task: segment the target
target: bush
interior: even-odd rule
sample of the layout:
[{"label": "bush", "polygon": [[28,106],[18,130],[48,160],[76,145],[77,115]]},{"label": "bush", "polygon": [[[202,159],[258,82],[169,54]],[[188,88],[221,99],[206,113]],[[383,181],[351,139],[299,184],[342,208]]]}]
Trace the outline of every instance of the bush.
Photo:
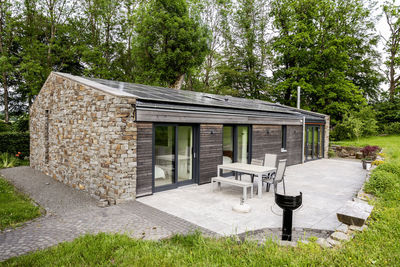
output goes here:
[{"label": "bush", "polygon": [[332,131],[331,133],[331,137],[335,140],[355,139],[356,138],[358,139],[361,135],[362,131],[363,123],[360,119],[353,116],[351,116],[345,115],[343,121],[335,126]]},{"label": "bush", "polygon": [[18,159],[14,156],[8,153],[4,153],[0,154],[0,169],[3,168],[10,168],[14,167],[18,165]]},{"label": "bush", "polygon": [[0,120],[0,132],[4,132],[11,131],[11,125],[6,123],[5,122]]},{"label": "bush", "polygon": [[12,125],[13,130],[17,132],[25,132],[29,131],[29,114],[25,114],[20,116],[19,116],[15,122]]},{"label": "bush", "polygon": [[361,137],[365,137],[375,135],[378,133],[379,128],[377,124],[376,115],[375,111],[370,107],[368,106],[361,109],[360,111],[345,115],[341,123],[337,124],[333,129],[331,136],[333,140],[358,139]]},{"label": "bush", "polygon": [[26,157],[24,156],[29,156],[30,148],[30,137],[28,132],[3,132],[1,133],[0,134],[0,153],[2,153],[7,152],[15,155],[19,152],[21,152],[21,158]]},{"label": "bush", "polygon": [[384,127],[384,133],[389,134],[400,134],[400,122],[391,122],[393,123],[386,124]]}]

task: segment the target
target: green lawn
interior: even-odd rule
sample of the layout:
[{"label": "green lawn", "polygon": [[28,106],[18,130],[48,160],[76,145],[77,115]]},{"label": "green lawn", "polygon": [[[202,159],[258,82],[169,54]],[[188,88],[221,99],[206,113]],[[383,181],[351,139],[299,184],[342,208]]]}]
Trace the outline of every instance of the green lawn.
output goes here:
[{"label": "green lawn", "polygon": [[134,240],[124,235],[101,234],[84,236],[73,241],[61,244],[55,247],[28,255],[8,260],[5,264],[13,266],[51,266],[55,265],[78,266],[114,265],[121,266],[324,266],[400,266],[400,165],[396,164],[400,150],[400,137],[385,137],[371,138],[367,140],[360,140],[360,145],[368,144],[382,146],[388,155],[387,162],[374,170],[369,183],[366,187],[368,191],[376,195],[375,207],[369,221],[369,228],[365,231],[356,235],[354,239],[344,244],[341,248],[329,249],[323,249],[313,242],[306,244],[301,244],[296,248],[280,247],[271,241],[267,241],[263,247],[251,242],[239,244],[227,238],[218,240],[203,237],[197,234],[184,237],[176,236],[171,239],[159,242]]},{"label": "green lawn", "polygon": [[395,162],[396,164],[400,164],[400,135],[392,135],[390,136],[375,136],[371,137],[361,138],[359,140],[341,141],[331,142],[334,144],[345,146],[350,146],[363,147],[369,145],[376,145],[384,149],[384,152],[388,157],[391,162]]},{"label": "green lawn", "polygon": [[0,230],[3,230],[8,227],[13,227],[18,225],[19,223],[27,221],[37,217],[41,215],[40,208],[32,204],[31,200],[24,195],[16,191],[14,187],[0,176]]}]

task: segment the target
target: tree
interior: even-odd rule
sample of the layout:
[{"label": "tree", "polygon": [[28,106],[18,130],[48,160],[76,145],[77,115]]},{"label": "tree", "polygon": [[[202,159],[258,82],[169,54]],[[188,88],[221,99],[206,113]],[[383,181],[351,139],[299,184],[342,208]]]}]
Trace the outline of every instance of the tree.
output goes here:
[{"label": "tree", "polygon": [[337,1],[327,0],[285,0],[283,1],[274,1],[272,5],[272,13],[277,34],[272,43],[275,59],[274,66],[275,96],[278,101],[291,106],[295,106],[297,95],[297,86],[301,86],[302,92],[302,107],[311,110],[331,115],[331,120],[333,124],[342,119],[345,112],[358,109],[366,103],[365,96],[375,98],[379,91],[380,75],[376,69],[377,62],[376,41],[370,11],[364,7],[364,3],[358,0],[341,0]]},{"label": "tree", "polygon": [[135,63],[135,81],[141,83],[147,83],[157,85],[164,85],[179,89],[183,82],[186,73],[202,64],[207,50],[208,33],[206,27],[195,17],[191,17],[185,0],[151,0],[149,1],[143,1],[137,13],[135,26],[136,36],[134,41],[133,56]]},{"label": "tree", "polygon": [[386,73],[387,79],[389,83],[389,97],[393,100],[395,95],[398,90],[400,79],[399,66],[400,68],[400,59],[399,55],[400,49],[400,6],[396,5],[394,0],[392,2],[388,1],[383,5],[383,9],[386,19],[388,25],[390,30],[390,36],[388,40],[386,40],[386,51],[388,52],[389,56],[388,60],[385,62],[388,69]]},{"label": "tree", "polygon": [[225,12],[225,28],[224,32],[225,46],[223,53],[223,63],[218,66],[219,77],[220,81],[220,87],[234,90],[236,95],[253,98],[268,98],[267,85],[267,74],[269,63],[269,45],[270,35],[268,31],[269,17],[269,0],[238,0],[236,3],[235,11],[231,13]]},{"label": "tree", "polygon": [[14,35],[15,28],[15,24],[16,20],[12,13],[12,6],[9,0],[0,0],[0,64],[1,86],[3,89],[3,101],[5,117],[5,122],[8,123],[9,121],[9,90],[11,82],[12,76],[15,75],[15,66],[16,58],[13,54],[16,48],[15,33]]}]

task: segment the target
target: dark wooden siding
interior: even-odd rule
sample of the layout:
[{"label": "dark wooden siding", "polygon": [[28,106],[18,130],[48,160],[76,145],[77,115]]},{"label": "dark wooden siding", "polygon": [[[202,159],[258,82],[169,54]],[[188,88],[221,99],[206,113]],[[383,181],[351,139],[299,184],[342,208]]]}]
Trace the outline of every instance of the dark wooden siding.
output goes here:
[{"label": "dark wooden siding", "polygon": [[210,124],[200,124],[200,149],[199,184],[210,182],[212,177],[215,177],[217,174],[217,165],[222,164],[222,155],[223,151],[222,140],[222,125]]},{"label": "dark wooden siding", "polygon": [[152,194],[152,145],[153,123],[137,123],[137,177],[136,192],[137,196],[140,196]]},{"label": "dark wooden siding", "polygon": [[288,159],[288,165],[291,165],[301,163],[302,157],[302,126],[287,126],[287,152],[281,152],[281,142],[282,126],[278,125],[253,125],[252,154],[252,159],[264,159],[264,155],[267,153],[276,154],[278,155],[278,159]]}]

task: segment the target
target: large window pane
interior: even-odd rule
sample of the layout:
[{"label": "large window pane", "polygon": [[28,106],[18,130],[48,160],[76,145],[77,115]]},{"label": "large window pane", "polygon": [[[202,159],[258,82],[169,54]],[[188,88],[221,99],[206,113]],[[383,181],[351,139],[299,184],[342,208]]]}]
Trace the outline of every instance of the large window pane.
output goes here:
[{"label": "large window pane", "polygon": [[243,163],[248,163],[248,152],[249,144],[248,146],[249,134],[249,127],[247,126],[238,126],[237,129],[237,138],[238,142],[237,155],[237,161]]},{"label": "large window pane", "polygon": [[313,142],[312,144],[313,138],[313,127],[309,126],[307,128],[307,159],[312,159],[312,146]]},{"label": "large window pane", "polygon": [[175,164],[175,126],[155,126],[155,170],[154,168],[155,187],[159,186],[171,184],[174,182]]},{"label": "large window pane", "polygon": [[192,180],[192,169],[193,159],[192,155],[193,143],[193,139],[192,126],[178,126],[178,181]]},{"label": "large window pane", "polygon": [[223,163],[225,164],[234,162],[233,145],[233,127],[231,126],[224,126],[223,129]]},{"label": "large window pane", "polygon": [[318,147],[319,139],[318,141],[319,137],[319,128],[320,127],[316,126],[312,128],[315,130],[314,131],[313,144],[314,147],[313,152],[314,152],[313,159],[314,159],[318,158],[319,146]]}]

